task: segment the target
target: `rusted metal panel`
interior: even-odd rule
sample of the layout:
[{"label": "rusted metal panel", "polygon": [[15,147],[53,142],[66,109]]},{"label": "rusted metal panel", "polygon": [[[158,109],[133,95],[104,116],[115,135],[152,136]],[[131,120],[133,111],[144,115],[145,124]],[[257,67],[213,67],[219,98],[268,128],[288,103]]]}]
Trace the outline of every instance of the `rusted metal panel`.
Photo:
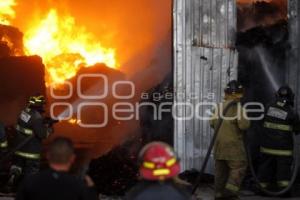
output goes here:
[{"label": "rusted metal panel", "polygon": [[[203,105],[204,102],[212,103],[221,101],[223,96],[223,91],[227,81],[237,78],[237,60],[238,54],[234,47],[236,20],[236,8],[234,0],[174,0],[174,78],[175,104],[174,115],[185,119],[175,119],[174,137],[175,139],[174,143],[176,151],[181,159],[183,170],[188,169],[195,168],[199,169],[202,161],[207,151],[212,135],[212,131],[207,120],[200,119],[200,116],[208,117],[211,107]],[[210,161],[208,168],[211,173],[213,167]],[[189,117],[191,113],[195,116]],[[200,115],[197,118],[196,114]],[[197,105],[199,109],[196,110]]]},{"label": "rusted metal panel", "polygon": [[[289,33],[289,37],[291,49],[288,53],[288,67],[286,75],[287,82],[292,88],[295,93],[295,103],[298,113],[300,113],[300,51],[299,49],[300,45],[299,41],[300,33],[300,4],[299,0],[289,0],[288,3],[288,15]],[[299,148],[297,148],[298,154],[296,155],[299,155],[300,151],[300,138],[298,135],[296,141],[298,145]],[[298,156],[298,161],[300,158],[300,156]]]},{"label": "rusted metal panel", "polygon": [[208,47],[217,47],[221,48],[228,47],[234,47],[235,42],[236,26],[236,8],[234,0],[191,0],[192,24],[193,44],[197,46]]},{"label": "rusted metal panel", "polygon": [[300,19],[300,14],[299,16],[300,8],[300,2],[297,0],[289,0],[289,6],[288,4],[289,13],[288,17],[289,23],[289,36],[291,48],[289,52],[289,60],[287,74],[287,80],[288,84],[292,87],[295,92],[296,96],[296,106],[299,113],[300,111],[300,59],[300,53],[299,49],[300,45],[299,41],[300,33],[300,25],[299,27]]}]

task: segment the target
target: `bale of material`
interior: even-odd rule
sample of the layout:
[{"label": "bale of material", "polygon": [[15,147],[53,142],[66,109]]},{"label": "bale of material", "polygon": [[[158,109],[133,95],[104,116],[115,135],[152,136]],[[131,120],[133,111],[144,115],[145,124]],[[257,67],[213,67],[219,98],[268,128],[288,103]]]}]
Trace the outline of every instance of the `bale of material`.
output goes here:
[{"label": "bale of material", "polygon": [[24,55],[23,48],[23,33],[18,30],[18,29],[11,26],[1,25],[0,26],[0,57],[12,56],[19,55],[17,56]]},{"label": "bale of material", "polygon": [[[55,135],[61,135],[72,138],[77,147],[84,148],[90,148],[91,152],[89,156],[94,157],[99,157],[107,152],[122,141],[127,132],[132,132],[127,128],[121,128],[122,124],[120,123],[111,116],[112,105],[119,101],[112,94],[112,86],[114,82],[126,80],[125,74],[117,70],[110,68],[103,64],[97,64],[93,66],[81,69],[76,76],[69,80],[73,89],[71,92],[69,86],[55,88],[54,91],[55,95],[60,96],[66,95],[72,93],[71,97],[67,99],[57,99],[49,95],[48,100],[49,104],[62,102],[72,104],[72,113],[74,118],[77,118],[78,108],[81,103],[104,103],[108,108],[108,116],[104,115],[102,107],[96,106],[88,106],[81,110],[82,112],[80,120],[85,124],[101,124],[105,119],[109,119],[107,125],[102,127],[83,128],[76,124],[72,124],[65,120],[55,125]],[[102,99],[82,99],[78,96],[77,91],[78,88],[77,81],[80,75],[101,75],[106,76],[109,84],[104,84],[101,78],[97,78],[87,77],[83,79],[82,78],[81,91],[84,95],[94,96],[102,94],[104,89],[108,89],[108,95]],[[64,106],[58,107],[54,109],[55,116],[63,115],[61,116],[66,118],[69,114],[69,110]],[[117,89],[119,94],[126,90],[126,88],[121,87]]]},{"label": "bale of material", "polygon": [[44,66],[40,57],[36,56],[30,57],[8,57],[0,58],[0,111],[0,120],[7,125],[11,125],[15,124],[17,118],[20,112],[24,107],[29,96],[37,94],[45,94],[46,88],[45,90],[44,73]]}]

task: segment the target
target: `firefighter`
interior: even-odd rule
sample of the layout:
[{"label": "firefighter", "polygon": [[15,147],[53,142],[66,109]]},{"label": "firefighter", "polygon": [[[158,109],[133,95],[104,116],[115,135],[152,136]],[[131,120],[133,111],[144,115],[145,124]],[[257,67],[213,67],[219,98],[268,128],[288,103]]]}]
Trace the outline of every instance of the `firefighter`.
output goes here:
[{"label": "firefighter", "polygon": [[152,142],[145,146],[140,153],[139,157],[140,169],[140,173],[142,180],[128,193],[125,198],[127,200],[151,200],[155,199],[166,200],[172,199],[181,200],[191,199],[191,195],[188,194],[184,188],[179,187],[175,180],[180,171],[180,166],[179,161],[176,156],[174,152],[170,146],[162,142]]},{"label": "firefighter", "polygon": [[6,152],[7,150],[8,144],[6,135],[5,128],[4,124],[0,123],[0,152],[1,154]]},{"label": "firefighter", "polygon": [[6,135],[5,128],[4,123],[3,125],[0,121],[0,169],[1,173],[3,169],[4,172],[6,168],[3,162],[3,156],[4,158],[7,152],[8,146],[7,136]]},{"label": "firefighter", "polygon": [[42,148],[42,144],[43,140],[47,138],[52,131],[51,125],[47,122],[45,122],[45,118],[43,116],[45,104],[45,100],[44,96],[34,96],[29,99],[27,107],[22,111],[18,119],[16,127],[16,135],[15,142],[17,146],[20,145],[22,146],[14,152],[13,164],[10,170],[10,178],[8,184],[9,187],[14,187],[18,181],[21,175],[26,176],[39,172],[41,152]]},{"label": "firefighter", "polygon": [[[218,133],[214,146],[215,172],[215,199],[239,199],[238,193],[247,168],[246,152],[244,146],[243,139],[243,132],[250,127],[250,121],[246,119],[246,113],[241,104],[240,101],[243,96],[244,91],[243,86],[234,80],[229,82],[225,90],[225,102],[218,105],[218,109],[215,110],[212,118],[210,121],[212,128],[216,129],[219,124],[221,126]],[[224,109],[229,105],[231,106],[225,114]],[[233,100],[235,103],[232,104]],[[224,116],[226,117],[219,117]]]},{"label": "firefighter", "polygon": [[300,123],[298,115],[293,109],[294,105],[294,94],[290,87],[286,86],[282,86],[276,93],[276,101],[266,108],[265,116],[263,122],[263,131],[261,135],[261,145],[260,149],[262,160],[261,164],[258,170],[258,178],[260,182],[261,187],[266,188],[271,187],[270,183],[274,181],[274,176],[277,187],[281,190],[287,187],[291,178],[291,168],[293,161],[293,134],[299,132],[299,123]]}]

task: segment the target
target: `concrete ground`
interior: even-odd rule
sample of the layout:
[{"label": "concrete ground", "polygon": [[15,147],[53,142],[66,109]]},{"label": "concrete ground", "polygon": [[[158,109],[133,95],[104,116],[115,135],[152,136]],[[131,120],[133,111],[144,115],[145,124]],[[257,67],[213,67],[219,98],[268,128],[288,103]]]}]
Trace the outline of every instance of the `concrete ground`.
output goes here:
[{"label": "concrete ground", "polygon": [[[300,198],[300,197],[290,198],[281,198],[269,197],[265,197],[257,196],[251,192],[244,192],[242,190],[241,200],[299,200]],[[214,190],[210,187],[203,187],[198,191],[197,198],[195,199],[200,200],[214,200]]]},{"label": "concrete ground", "polygon": [[[252,196],[254,197],[244,197],[240,200],[299,200],[299,196],[298,198],[285,198],[287,199],[279,198],[268,198],[256,196]],[[0,197],[0,200],[15,200],[12,198],[8,198]],[[209,198],[207,199],[203,198],[203,200],[210,200],[214,198]]]},{"label": "concrete ground", "polygon": [[[256,196],[250,192],[242,192],[241,200],[299,200],[300,198],[300,197],[290,198],[284,198],[266,197]],[[197,193],[196,200],[214,200],[214,190],[210,187],[202,187]],[[102,196],[99,196],[99,199],[102,200],[120,200],[123,198],[114,198]],[[14,198],[12,198],[0,197],[0,200],[14,200]]]}]

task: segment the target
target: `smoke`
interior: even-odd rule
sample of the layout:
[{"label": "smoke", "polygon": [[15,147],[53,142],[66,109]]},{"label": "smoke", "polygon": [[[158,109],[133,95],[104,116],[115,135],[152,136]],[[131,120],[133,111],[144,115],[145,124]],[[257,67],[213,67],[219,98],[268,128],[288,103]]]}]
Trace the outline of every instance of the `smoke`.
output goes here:
[{"label": "smoke", "polygon": [[245,31],[257,26],[269,26],[277,23],[278,21],[283,20],[287,20],[287,10],[288,12],[287,4],[287,0],[238,0],[238,30],[243,31]]},{"label": "smoke", "polygon": [[275,76],[272,71],[271,73],[272,67],[271,69],[271,64],[268,57],[270,57],[269,56],[265,50],[260,46],[256,47],[255,47],[254,51],[256,52],[261,64],[262,68],[265,73],[265,74],[268,79],[268,80],[271,85],[274,92],[278,90],[280,86],[279,85],[279,81],[275,79]]}]

